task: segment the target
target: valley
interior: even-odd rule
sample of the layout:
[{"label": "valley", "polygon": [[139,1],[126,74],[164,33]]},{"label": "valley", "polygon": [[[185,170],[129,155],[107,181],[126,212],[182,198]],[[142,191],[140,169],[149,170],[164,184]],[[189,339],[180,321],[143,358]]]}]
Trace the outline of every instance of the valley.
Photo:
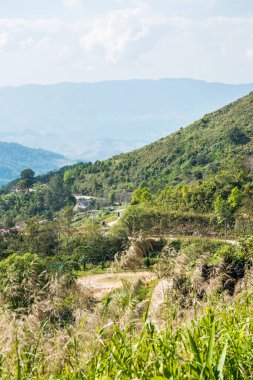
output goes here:
[{"label": "valley", "polygon": [[253,93],[205,116],[191,125],[140,149],[102,161],[75,164],[44,175],[36,176],[32,170],[24,170],[19,177],[6,186],[0,194],[0,290],[1,294],[0,311],[0,344],[3,348],[2,370],[3,378],[37,379],[95,379],[141,379],[145,380],[172,379],[249,379],[253,369],[248,353],[252,350],[253,324],[252,316],[253,178],[251,161],[253,136]]},{"label": "valley", "polygon": [[62,0],[52,1],[12,0],[0,2],[0,380],[253,380],[253,44],[253,1],[223,0]]},{"label": "valley", "polygon": [[219,83],[213,83],[185,78],[179,79],[165,78],[158,80],[132,80],[106,81],[94,83],[61,83],[50,85],[44,85],[8,86],[0,88],[0,141],[7,142],[15,142],[34,148],[38,147],[59,153],[74,161],[91,162],[102,160],[123,152],[128,152],[148,144],[168,135],[193,122],[208,112],[211,112],[237,99],[246,95],[253,90],[253,84],[241,84],[235,85]]}]

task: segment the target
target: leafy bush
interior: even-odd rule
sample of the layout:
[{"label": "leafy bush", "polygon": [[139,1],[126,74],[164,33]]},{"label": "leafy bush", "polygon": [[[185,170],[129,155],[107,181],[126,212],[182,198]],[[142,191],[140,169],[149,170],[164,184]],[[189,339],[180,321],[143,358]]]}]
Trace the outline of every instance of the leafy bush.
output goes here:
[{"label": "leafy bush", "polygon": [[216,263],[220,261],[220,259],[224,259],[226,263],[236,263],[245,264],[246,260],[246,257],[243,251],[236,247],[230,246],[225,246],[216,252],[216,253],[213,258],[212,263]]},{"label": "leafy bush", "polygon": [[245,144],[249,142],[249,140],[248,136],[244,133],[242,129],[236,126],[234,127],[229,129],[227,134],[229,141],[230,141],[235,144]]}]

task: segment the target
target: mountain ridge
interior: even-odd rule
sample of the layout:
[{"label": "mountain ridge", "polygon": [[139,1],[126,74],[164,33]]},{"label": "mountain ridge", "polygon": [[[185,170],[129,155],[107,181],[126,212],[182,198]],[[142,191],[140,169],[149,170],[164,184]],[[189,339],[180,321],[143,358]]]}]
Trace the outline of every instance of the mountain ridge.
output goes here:
[{"label": "mountain ridge", "polygon": [[36,149],[27,147],[18,143],[0,142],[0,185],[3,185],[12,180],[18,177],[20,172],[25,169],[30,168],[35,171],[36,174],[43,174],[49,171],[56,170],[65,165],[69,162],[63,155],[46,150],[38,148]]},{"label": "mountain ridge", "polygon": [[214,112],[207,114],[192,124],[170,135],[144,147],[131,152],[118,155],[106,160],[83,166],[79,165],[72,167],[73,188],[84,193],[101,192],[105,190],[132,191],[143,182],[156,189],[162,188],[168,185],[175,185],[186,182],[201,180],[214,176],[223,171],[231,173],[234,169],[243,171],[249,163],[244,160],[249,160],[253,151],[253,91],[250,94]]},{"label": "mountain ridge", "polygon": [[187,79],[175,79],[166,78],[155,80],[141,80],[137,79],[122,81],[108,81],[92,83],[63,83],[47,85],[29,85],[14,87],[0,87],[0,140],[20,143],[32,147],[37,147],[39,142],[42,148],[63,153],[65,156],[86,161],[94,161],[104,159],[116,154],[132,150],[148,144],[177,130],[181,127],[187,125],[201,117],[205,113],[210,112],[246,94],[253,89],[253,84],[245,84],[241,85],[231,84],[210,83],[199,80]]}]

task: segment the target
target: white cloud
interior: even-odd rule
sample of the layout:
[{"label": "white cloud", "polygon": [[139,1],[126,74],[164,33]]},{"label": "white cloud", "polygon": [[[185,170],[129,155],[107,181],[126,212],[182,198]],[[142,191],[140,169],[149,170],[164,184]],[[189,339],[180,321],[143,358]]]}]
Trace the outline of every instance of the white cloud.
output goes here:
[{"label": "white cloud", "polygon": [[6,32],[0,32],[0,49],[2,49],[8,46],[10,41],[10,35]]},{"label": "white cloud", "polygon": [[83,3],[82,0],[63,0],[63,5],[68,8],[77,8],[81,7]]},{"label": "white cloud", "polygon": [[0,30],[3,29],[7,31],[12,34],[24,33],[30,31],[34,33],[39,32],[46,34],[55,33],[60,32],[64,28],[66,24],[58,19],[39,19],[35,20],[17,19],[0,19]]},{"label": "white cloud", "polygon": [[[204,6],[208,8],[211,6],[215,5],[217,2],[217,0],[161,0],[162,3],[168,5],[177,5],[181,6],[186,5],[191,5]],[[155,1],[158,1],[156,0],[149,0],[149,2],[155,4]]]},{"label": "white cloud", "polygon": [[100,9],[105,9],[109,12],[116,9],[121,8],[125,9],[126,8],[134,7],[138,6],[141,2],[151,6],[155,8],[158,4],[166,8],[173,6],[181,7],[186,6],[199,6],[204,7],[208,9],[216,4],[218,0],[141,0],[96,0],[96,2],[91,0],[62,0],[63,6],[69,8],[79,8],[85,6],[91,9],[97,10],[98,14]]},{"label": "white cloud", "polygon": [[136,58],[141,53],[151,49],[155,41],[154,37],[156,33],[155,28],[160,27],[159,22],[163,19],[158,20],[152,13],[150,8],[144,4],[142,4],[135,8],[113,11],[95,18],[92,24],[90,31],[80,38],[80,45],[89,54],[102,52],[106,61],[110,63],[128,62],[129,59],[132,60]]},{"label": "white cloud", "polygon": [[210,17],[198,20],[188,18],[181,22],[181,29],[175,29],[164,34],[161,43],[157,44],[153,54],[145,57],[146,61],[151,62],[159,61],[161,72],[168,72],[167,76],[182,77],[190,77],[201,78],[213,81],[223,81],[232,82],[245,81],[250,82],[253,78],[251,73],[250,60],[245,58],[245,52],[248,52],[248,59],[251,51],[247,49],[253,45],[253,17]]},{"label": "white cloud", "polygon": [[253,59],[253,48],[248,48],[246,51],[246,56],[251,59]]},{"label": "white cloud", "polygon": [[[22,81],[24,68],[34,63],[34,75],[30,81],[35,81],[35,74],[43,82],[48,74],[56,80],[68,81],[114,79],[119,78],[126,79],[132,77],[156,77],[168,76],[172,77],[181,76],[197,77],[209,80],[238,81],[253,81],[252,63],[253,53],[253,18],[250,14],[241,17],[221,16],[214,17],[217,12],[208,12],[212,7],[217,10],[217,5],[226,0],[164,0],[59,0],[64,6],[55,18],[22,18],[0,19],[0,35],[1,67],[5,66],[5,70],[0,73],[3,82],[9,75],[10,81],[15,77]],[[231,0],[231,4],[235,7],[237,0]],[[70,18],[70,8],[74,9]],[[44,72],[45,77],[40,76],[40,72]],[[57,71],[60,65],[62,74]],[[202,13],[197,9],[206,9]],[[46,73],[45,62],[48,68]]]},{"label": "white cloud", "polygon": [[58,51],[58,55],[60,58],[64,58],[69,56],[71,52],[71,51],[70,47],[65,45],[65,46],[60,47]]},{"label": "white cloud", "polygon": [[33,47],[36,43],[36,40],[34,38],[30,37],[27,38],[19,41],[19,43],[20,47],[24,49]]},{"label": "white cloud", "polygon": [[31,37],[29,37],[27,38],[19,41],[19,46],[24,49],[34,49],[32,48],[38,49],[36,48],[42,49],[49,48],[52,41],[52,38],[48,37],[41,38],[39,39],[35,39]]},{"label": "white cloud", "polygon": [[57,19],[38,19],[34,20],[20,19],[0,19],[0,48],[3,48],[10,44],[12,51],[18,52],[18,48],[26,49],[39,48],[37,47],[43,48],[51,46],[53,47],[52,54],[56,54],[56,50],[61,51],[59,50],[65,51],[61,55],[67,55],[66,52],[68,45],[73,45],[75,42],[78,47],[80,34],[85,30],[85,24],[81,21],[72,21],[68,22]]}]

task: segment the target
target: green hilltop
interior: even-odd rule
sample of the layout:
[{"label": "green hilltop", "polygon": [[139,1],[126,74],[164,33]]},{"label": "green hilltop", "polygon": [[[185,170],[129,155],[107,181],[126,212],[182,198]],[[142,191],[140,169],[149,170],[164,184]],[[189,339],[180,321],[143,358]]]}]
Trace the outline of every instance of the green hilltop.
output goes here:
[{"label": "green hilltop", "polygon": [[143,182],[155,191],[169,185],[176,185],[182,183],[191,183],[198,180],[209,179],[223,172],[235,175],[242,170],[252,169],[253,161],[251,157],[253,150],[253,93],[214,112],[206,115],[191,125],[169,136],[135,151],[113,157],[104,161],[98,161],[93,164],[77,165],[65,172],[65,178],[75,191],[86,193],[102,193],[106,190],[127,191],[131,192]]},{"label": "green hilltop", "polygon": [[[74,203],[73,194],[81,194],[103,199],[109,202],[116,199],[119,203],[127,202],[136,190],[132,199],[132,203],[138,204],[146,201],[160,211],[175,212],[179,215],[183,213],[191,213],[195,219],[200,213],[209,219],[215,216],[223,225],[225,220],[229,220],[230,225],[234,224],[236,214],[244,214],[253,215],[252,203],[253,193],[253,160],[252,156],[253,148],[253,92],[249,95],[215,112],[209,114],[187,127],[169,136],[135,151],[113,157],[107,160],[93,163],[80,163],[73,166],[64,167],[57,172],[37,177],[32,180],[37,191],[28,195],[23,192],[10,197],[3,195],[0,202],[3,224],[5,220],[13,220],[26,219],[35,215],[51,215],[65,207]],[[5,193],[19,185],[19,181],[15,181],[5,189]]]}]

